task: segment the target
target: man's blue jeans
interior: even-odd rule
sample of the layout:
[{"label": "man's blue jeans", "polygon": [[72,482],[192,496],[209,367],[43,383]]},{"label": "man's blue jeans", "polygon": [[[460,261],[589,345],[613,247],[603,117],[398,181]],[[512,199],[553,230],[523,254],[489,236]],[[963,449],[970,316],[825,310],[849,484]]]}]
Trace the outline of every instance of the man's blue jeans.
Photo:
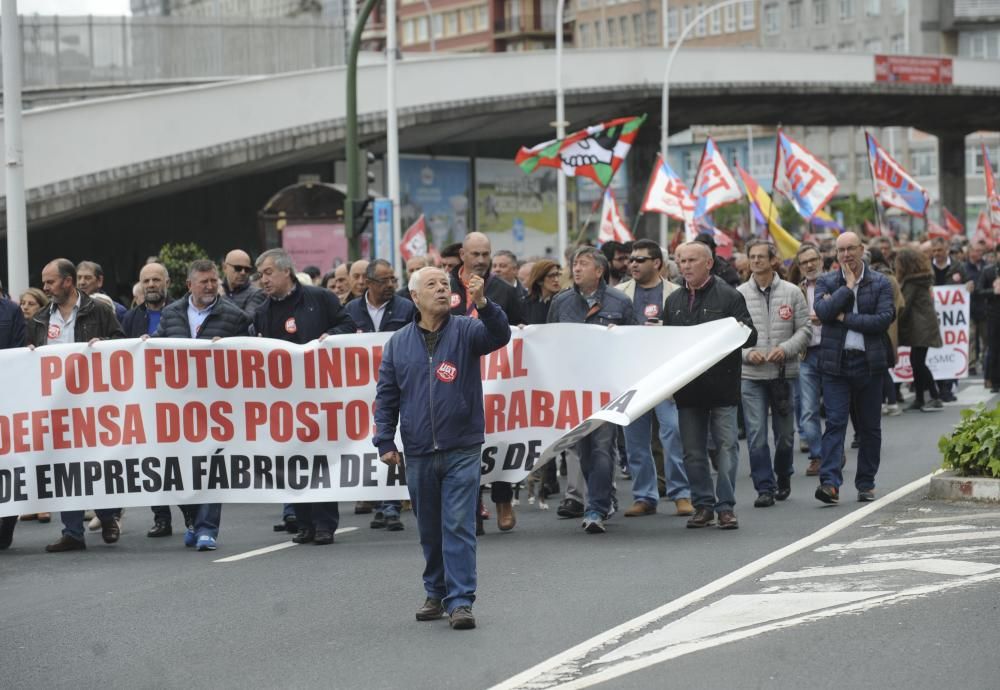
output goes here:
[{"label": "man's blue jeans", "polygon": [[[84,529],[84,511],[80,510],[76,511],[61,511],[60,518],[63,524],[62,534],[81,542],[85,542]],[[121,511],[120,507],[113,509],[99,509],[94,511],[99,520],[104,523],[115,518]]]},{"label": "man's blue jeans", "polygon": [[[790,477],[793,473],[794,414],[790,409],[788,414],[782,415],[775,412],[771,404],[768,381],[743,379],[741,383],[744,418],[748,444],[751,473],[755,489],[759,493],[773,493],[777,490],[775,474],[779,477]],[[768,440],[768,430],[767,426],[769,411],[775,440],[775,450],[773,468]]]},{"label": "man's blue jeans", "polygon": [[[692,502],[695,507],[718,511],[733,510],[735,503],[735,483],[738,461],[738,438],[737,405],[712,408],[679,407],[679,423],[684,454],[684,461],[692,492]],[[718,472],[716,484],[713,490],[708,448],[709,430],[718,449]]]},{"label": "man's blue jeans", "polygon": [[667,496],[671,501],[690,497],[690,488],[683,462],[683,448],[680,438],[677,408],[672,400],[665,400],[624,428],[628,464],[633,480],[632,488],[633,498],[655,505],[659,502],[659,494],[656,470],[651,450],[652,427],[654,413],[659,424],[659,435],[663,449]]},{"label": "man's blue jeans", "polygon": [[822,432],[820,418],[820,411],[822,384],[822,377],[819,367],[819,346],[808,348],[805,359],[800,362],[798,379],[799,383],[801,414],[800,419],[801,437],[808,443],[810,459],[819,459],[822,455]]},{"label": "man's blue jeans", "polygon": [[617,426],[606,422],[594,430],[575,445],[580,459],[580,464],[587,491],[585,512],[598,512],[605,519],[610,515],[612,507],[613,484],[615,467],[615,456],[613,447],[616,442]]},{"label": "man's blue jeans", "polygon": [[826,413],[826,429],[822,438],[822,461],[820,471],[820,483],[840,487],[843,482],[841,467],[846,432],[852,402],[856,411],[856,429],[859,441],[859,447],[855,486],[859,491],[874,489],[875,477],[880,466],[882,379],[881,372],[869,373],[865,352],[845,351],[841,360],[840,375],[823,374],[823,396]]},{"label": "man's blue jeans", "polygon": [[215,504],[202,504],[181,506],[183,512],[187,515],[191,516],[192,527],[197,537],[205,535],[214,538],[218,537],[222,508],[222,504],[217,503]]},{"label": "man's blue jeans", "polygon": [[477,578],[476,567],[476,522],[481,470],[481,444],[422,456],[405,455],[405,464],[407,483],[425,560],[423,579],[427,597],[442,600],[445,609],[450,613],[457,607],[472,605],[475,599]]},{"label": "man's blue jeans", "polygon": [[401,507],[401,501],[384,501],[379,503],[376,510],[382,513],[384,518],[393,517],[399,518]]}]

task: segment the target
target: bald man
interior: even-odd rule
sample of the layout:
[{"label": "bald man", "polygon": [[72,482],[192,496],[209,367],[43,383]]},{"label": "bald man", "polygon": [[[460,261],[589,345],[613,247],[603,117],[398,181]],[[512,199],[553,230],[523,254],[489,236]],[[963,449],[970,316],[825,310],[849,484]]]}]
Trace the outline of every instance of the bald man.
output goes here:
[{"label": "bald man", "polygon": [[250,285],[250,278],[255,272],[253,263],[248,253],[242,250],[234,249],[227,254],[223,266],[224,279],[222,285],[225,296],[233,302],[252,318],[258,307],[266,302],[268,296],[259,288]]},{"label": "bald man", "polygon": [[[451,293],[450,300],[451,314],[478,318],[478,309],[468,288],[471,279],[475,276],[483,279],[485,296],[504,311],[510,325],[522,324],[521,303],[517,289],[491,272],[492,254],[490,241],[484,233],[472,232],[464,238],[460,252],[461,264],[450,273]],[[492,482],[491,497],[496,506],[498,528],[502,531],[508,531],[514,528],[516,521],[512,503],[513,491],[509,482]],[[477,535],[484,532],[480,511],[480,518],[477,523]]]},{"label": "bald man", "polygon": [[121,324],[126,337],[133,338],[154,334],[159,326],[160,316],[163,308],[169,301],[168,295],[170,284],[170,279],[167,269],[162,264],[153,262],[144,265],[140,271],[138,284],[142,295],[142,302],[125,314]]},{"label": "bald man", "polygon": [[358,298],[364,295],[366,288],[366,278],[369,261],[361,259],[351,263],[349,271],[349,293],[346,299],[341,301],[345,303]]}]

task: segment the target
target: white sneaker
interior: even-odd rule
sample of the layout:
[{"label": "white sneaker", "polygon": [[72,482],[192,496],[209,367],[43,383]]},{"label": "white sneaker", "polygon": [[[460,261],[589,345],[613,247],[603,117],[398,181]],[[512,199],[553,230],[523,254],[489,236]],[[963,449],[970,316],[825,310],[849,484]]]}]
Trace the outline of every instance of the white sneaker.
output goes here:
[{"label": "white sneaker", "polygon": [[902,415],[902,411],[897,403],[885,406],[886,410],[884,414],[891,417]]},{"label": "white sneaker", "polygon": [[102,529],[101,520],[95,516],[89,521],[88,526],[89,531],[98,531]]}]

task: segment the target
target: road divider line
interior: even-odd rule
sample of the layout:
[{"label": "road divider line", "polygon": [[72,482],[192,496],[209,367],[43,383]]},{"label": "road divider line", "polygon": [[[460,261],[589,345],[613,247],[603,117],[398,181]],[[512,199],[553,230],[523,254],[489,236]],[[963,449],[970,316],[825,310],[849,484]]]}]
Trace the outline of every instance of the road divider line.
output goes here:
[{"label": "road divider line", "polygon": [[[287,541],[269,546],[260,548],[239,554],[214,560],[213,563],[227,563],[245,560],[254,557],[276,552],[299,545],[291,541]],[[345,527],[337,530],[335,534],[340,535],[351,532],[356,531],[358,527]]]},{"label": "road divider line", "polygon": [[911,482],[879,499],[861,507],[801,539],[763,556],[752,562],[685,595],[651,611],[597,635],[494,686],[491,690],[511,690],[530,687],[552,687],[561,684],[557,681],[549,684],[539,683],[539,676],[580,661],[610,642],[617,642],[624,636],[633,634],[673,613],[688,607],[774,565],[784,559],[828,539],[848,527],[867,518],[873,513],[905,497],[929,483],[931,479],[939,470]]}]

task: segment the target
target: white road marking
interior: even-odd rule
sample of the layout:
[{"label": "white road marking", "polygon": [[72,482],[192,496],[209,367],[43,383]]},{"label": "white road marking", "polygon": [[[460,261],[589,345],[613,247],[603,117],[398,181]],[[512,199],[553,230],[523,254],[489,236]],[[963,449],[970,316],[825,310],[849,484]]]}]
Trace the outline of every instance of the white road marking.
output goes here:
[{"label": "white road marking", "polygon": [[724,576],[649,612],[597,635],[494,686],[492,690],[509,690],[532,687],[532,681],[544,674],[557,671],[562,667],[572,667],[593,652],[625,635],[637,632],[670,614],[688,607],[779,562],[785,558],[817,544],[835,535],[844,529],[866,519],[873,513],[925,486],[933,474],[917,479],[876,501],[863,506],[825,526],[814,533],[764,556]]},{"label": "white road marking", "polygon": [[859,541],[843,544],[832,544],[815,549],[816,552],[825,552],[845,550],[870,549],[885,548],[921,544],[946,543],[981,540],[1000,539],[1000,530],[986,530],[981,532],[940,534],[890,539],[882,539],[867,541]]},{"label": "white road marking", "polygon": [[737,629],[755,626],[786,618],[888,594],[892,591],[842,592],[825,592],[737,595],[731,595],[717,601],[615,650],[603,656],[588,666],[608,663],[645,654],[676,645],[690,643],[728,633]]},{"label": "white road marking", "polygon": [[[264,547],[239,554],[214,560],[213,563],[227,563],[240,561],[254,557],[271,553],[297,546],[299,545],[291,541],[286,541],[266,547]],[[339,535],[355,531],[359,528],[356,527],[344,527],[336,530],[335,534]]]},{"label": "white road marking", "polygon": [[775,581],[837,576],[841,575],[906,570],[945,575],[962,576],[976,575],[998,569],[1000,565],[978,562],[941,559],[919,559],[909,560],[859,564],[842,566],[816,567],[805,568],[797,571],[780,571],[764,576],[760,581]]},{"label": "white road marking", "polygon": [[983,512],[979,513],[971,512],[961,515],[929,518],[909,519],[903,519],[896,521],[899,524],[933,524],[938,523],[961,522],[976,519],[996,519],[1000,518],[1000,512]]},{"label": "white road marking", "polygon": [[648,656],[620,663],[605,670],[567,682],[543,685],[526,683],[515,687],[528,688],[557,688],[561,690],[581,690],[684,655],[770,632],[847,613],[863,612],[883,605],[916,598],[960,587],[1000,579],[1000,573],[995,572],[963,579],[917,587],[832,608],[751,628],[736,631],[711,638],[674,646]]},{"label": "white road marking", "polygon": [[905,534],[915,536],[923,534],[958,532],[979,529],[979,526],[968,524],[954,524],[950,525],[942,525],[929,527],[925,527],[913,529]]}]

